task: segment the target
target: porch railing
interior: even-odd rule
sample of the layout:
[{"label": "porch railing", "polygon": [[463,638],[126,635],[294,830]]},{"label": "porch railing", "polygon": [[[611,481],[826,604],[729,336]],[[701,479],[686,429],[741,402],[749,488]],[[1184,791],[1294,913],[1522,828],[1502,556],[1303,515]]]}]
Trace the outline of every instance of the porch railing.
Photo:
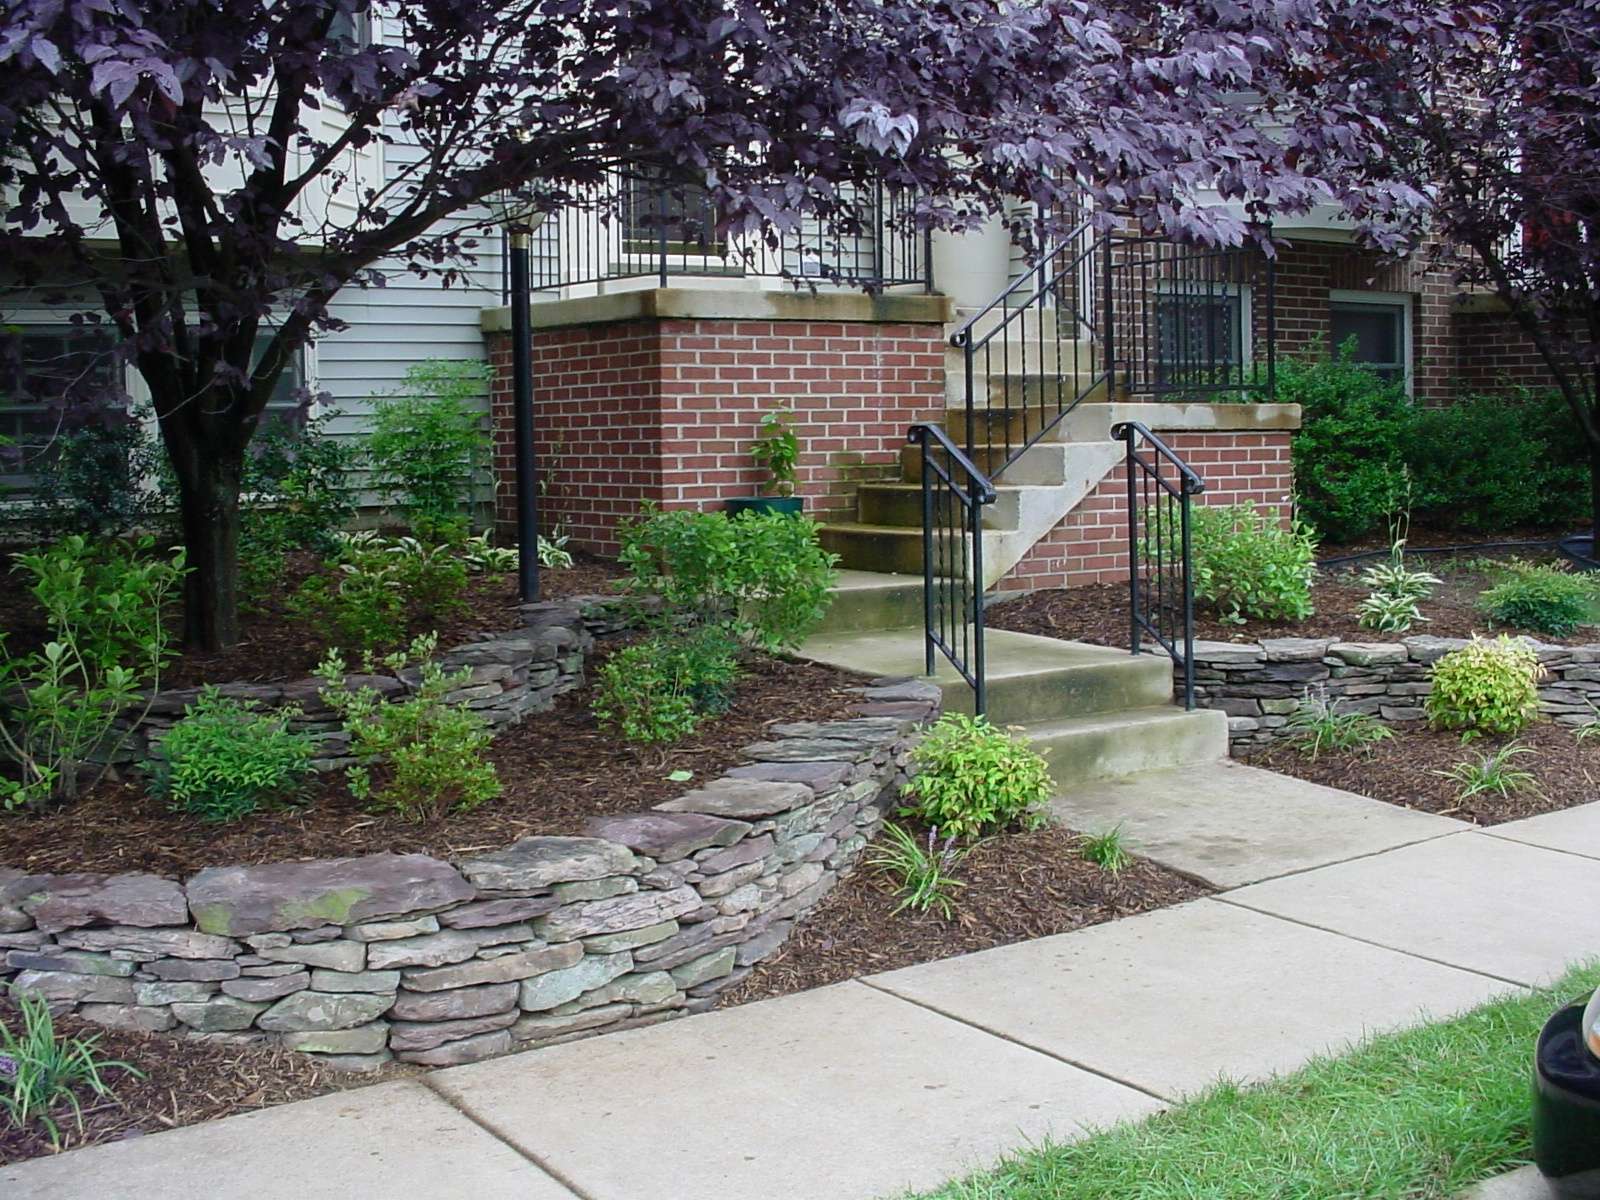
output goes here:
[{"label": "porch railing", "polygon": [[778,279],[863,288],[916,287],[932,290],[930,234],[913,223],[914,196],[878,182],[842,188],[836,212],[804,216],[783,233],[731,236],[718,230],[718,212],[704,189],[645,174],[612,174],[544,221],[532,236],[531,283],[535,296],[567,288],[629,280],[662,287],[683,278]]}]

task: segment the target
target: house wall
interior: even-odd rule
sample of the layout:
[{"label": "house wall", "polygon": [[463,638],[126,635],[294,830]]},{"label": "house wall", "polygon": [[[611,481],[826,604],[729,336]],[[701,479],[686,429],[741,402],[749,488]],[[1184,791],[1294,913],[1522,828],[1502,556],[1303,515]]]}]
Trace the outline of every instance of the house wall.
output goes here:
[{"label": "house wall", "polygon": [[[613,318],[535,329],[532,339],[536,448],[540,458],[542,525],[548,532],[559,523],[577,548],[604,555],[617,553],[616,525],[649,501],[669,508],[714,507],[728,498],[758,494],[765,477],[748,456],[762,416],[776,409],[790,410],[802,448],[796,490],[818,518],[851,519],[858,481],[895,477],[907,426],[943,412],[945,302],[939,298],[806,295],[717,297],[711,293],[647,293],[605,297]],[[487,338],[496,372],[492,397],[498,525],[509,529],[515,521],[511,347],[503,316],[491,315]],[[671,294],[681,313],[657,313],[652,298]],[[561,317],[553,305],[536,310],[536,321]],[[582,302],[570,302],[565,314],[583,316]]]}]

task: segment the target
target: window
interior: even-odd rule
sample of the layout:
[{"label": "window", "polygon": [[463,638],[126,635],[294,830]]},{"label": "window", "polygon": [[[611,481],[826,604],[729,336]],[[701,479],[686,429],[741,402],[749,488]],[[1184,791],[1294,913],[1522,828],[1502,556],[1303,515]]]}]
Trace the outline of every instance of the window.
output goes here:
[{"label": "window", "polygon": [[[305,414],[302,393],[307,383],[303,349],[294,353],[279,376],[265,407],[260,424],[261,429],[276,424],[296,428],[304,424]],[[251,363],[253,369],[264,355],[273,335],[271,328],[258,330],[253,347]]]},{"label": "window", "polygon": [[1337,354],[1353,341],[1353,359],[1392,381],[1410,381],[1410,331],[1411,301],[1409,296],[1375,293],[1334,292],[1330,296],[1330,338],[1332,351]]},{"label": "window", "polygon": [[1249,358],[1249,288],[1229,284],[1175,283],[1155,296],[1155,383],[1170,390],[1188,387],[1211,388],[1242,383]]},{"label": "window", "polygon": [[105,328],[64,324],[14,325],[0,356],[0,435],[14,443],[0,464],[0,490],[27,486],[29,469],[48,459],[59,433],[80,427],[99,409],[126,405],[122,368],[113,353],[114,335]]},{"label": "window", "polygon": [[370,14],[366,12],[351,12],[342,10],[335,13],[329,26],[328,37],[331,42],[349,51],[359,51],[368,48],[372,43]]}]

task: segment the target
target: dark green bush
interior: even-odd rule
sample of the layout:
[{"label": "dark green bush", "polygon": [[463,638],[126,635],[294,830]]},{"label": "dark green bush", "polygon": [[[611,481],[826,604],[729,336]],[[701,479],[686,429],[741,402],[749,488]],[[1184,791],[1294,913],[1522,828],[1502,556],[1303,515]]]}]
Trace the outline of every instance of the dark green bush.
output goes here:
[{"label": "dark green bush", "polygon": [[1583,623],[1593,620],[1597,594],[1594,577],[1548,565],[1513,562],[1507,566],[1499,582],[1483,594],[1482,603],[1487,614],[1498,623],[1558,637],[1570,636]]},{"label": "dark green bush", "polygon": [[54,439],[49,453],[22,463],[31,480],[26,492],[31,502],[24,531],[44,543],[54,542],[74,533],[96,539],[125,536],[148,529],[161,512],[161,493],[147,486],[147,476],[163,456],[160,446],[147,435],[141,415],[115,410],[95,414],[63,429]]},{"label": "dark green bush", "polygon": [[354,458],[348,444],[328,434],[326,426],[335,413],[329,412],[308,421],[299,428],[274,423],[256,435],[247,457],[242,486],[239,549],[241,569],[249,591],[268,590],[282,575],[287,554],[297,548],[330,555],[338,546],[334,536],[354,512],[344,480]]},{"label": "dark green bush", "polygon": [[1329,541],[1351,541],[1381,530],[1403,481],[1405,447],[1414,411],[1402,385],[1387,381],[1343,355],[1335,360],[1290,359],[1279,368],[1277,400],[1302,405],[1302,429],[1293,437],[1292,448],[1299,515]]}]

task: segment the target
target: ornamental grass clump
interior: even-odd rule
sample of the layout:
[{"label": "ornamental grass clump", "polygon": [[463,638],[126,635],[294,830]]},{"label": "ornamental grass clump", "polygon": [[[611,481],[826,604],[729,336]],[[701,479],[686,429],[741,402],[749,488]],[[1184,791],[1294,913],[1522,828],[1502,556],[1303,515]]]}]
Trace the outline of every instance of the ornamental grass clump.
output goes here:
[{"label": "ornamental grass clump", "polygon": [[957,839],[977,837],[1016,825],[1034,829],[1044,821],[1043,807],[1054,791],[1045,760],[1021,738],[996,728],[985,718],[949,713],[941,718],[911,753],[913,773],[903,792],[909,802],[898,811]]},{"label": "ornamental grass clump", "polygon": [[53,1147],[60,1147],[61,1131],[57,1118],[68,1110],[81,1130],[83,1093],[106,1098],[113,1093],[103,1074],[115,1067],[138,1077],[143,1074],[125,1063],[101,1058],[97,1051],[98,1034],[84,1039],[65,1037],[56,1031],[49,1003],[39,994],[11,989],[16,1009],[15,1021],[0,1015],[0,1117],[0,1133],[8,1126],[22,1131],[35,1122],[44,1128]]},{"label": "ornamental grass clump", "polygon": [[1544,673],[1535,650],[1523,640],[1502,636],[1492,641],[1475,637],[1468,645],[1446,655],[1435,663],[1431,675],[1431,690],[1424,703],[1430,725],[1437,729],[1461,730],[1469,734],[1516,735],[1538,716],[1538,683]]}]

